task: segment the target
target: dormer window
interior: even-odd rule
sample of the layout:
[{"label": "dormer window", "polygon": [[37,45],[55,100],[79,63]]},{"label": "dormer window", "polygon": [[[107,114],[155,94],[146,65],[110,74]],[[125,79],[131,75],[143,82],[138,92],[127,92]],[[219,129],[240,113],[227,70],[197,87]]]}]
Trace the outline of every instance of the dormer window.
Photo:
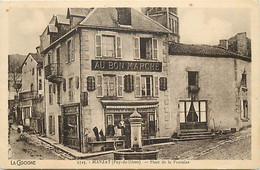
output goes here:
[{"label": "dormer window", "polygon": [[126,25],[131,26],[131,8],[116,8],[118,17],[118,21],[119,25]]}]

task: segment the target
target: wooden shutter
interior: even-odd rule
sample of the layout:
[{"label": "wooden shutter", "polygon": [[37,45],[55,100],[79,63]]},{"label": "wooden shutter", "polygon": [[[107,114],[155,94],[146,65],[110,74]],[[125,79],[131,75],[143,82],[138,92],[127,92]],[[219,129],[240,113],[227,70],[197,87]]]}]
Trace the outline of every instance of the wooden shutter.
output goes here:
[{"label": "wooden shutter", "polygon": [[117,95],[118,97],[122,97],[123,95],[123,76],[119,75],[117,77],[117,87],[118,85],[117,91]]},{"label": "wooden shutter", "polygon": [[140,38],[139,37],[135,37],[134,40],[134,59],[140,59]]},{"label": "wooden shutter", "polygon": [[79,77],[77,75],[75,78],[75,86],[78,90],[79,86]]},{"label": "wooden shutter", "polygon": [[53,84],[53,92],[55,95],[56,91],[56,87],[54,83]]},{"label": "wooden shutter", "polygon": [[163,91],[167,90],[167,78],[166,77],[162,77],[159,79],[160,85],[160,90]]},{"label": "wooden shutter", "polygon": [[88,76],[87,79],[87,90],[90,91],[94,91],[95,89],[95,77],[93,76]]},{"label": "wooden shutter", "polygon": [[49,134],[52,134],[52,116],[49,116]]},{"label": "wooden shutter", "polygon": [[102,89],[103,83],[103,76],[99,74],[98,76],[97,74],[97,97],[103,97],[103,91],[102,93],[103,87]]},{"label": "wooden shutter", "polygon": [[135,78],[135,97],[141,97],[141,83],[140,85],[141,81],[141,76],[140,75],[136,75]]},{"label": "wooden shutter", "polygon": [[152,41],[152,59],[153,59],[157,60],[158,58],[158,40],[155,38],[153,38]]},{"label": "wooden shutter", "polygon": [[88,104],[88,93],[86,92],[82,92],[81,95],[81,102],[83,106],[87,106]]},{"label": "wooden shutter", "polygon": [[98,34],[96,34],[95,42],[96,44],[96,57],[102,57],[102,35]]},{"label": "wooden shutter", "polygon": [[63,84],[63,91],[66,92],[66,79],[64,79]]},{"label": "wooden shutter", "polygon": [[240,106],[241,104],[241,109],[240,116],[241,114],[241,119],[244,119],[243,110],[244,112],[243,105],[243,100],[241,100],[240,104],[241,102]]},{"label": "wooden shutter", "polygon": [[55,116],[52,116],[52,134],[55,134]]},{"label": "wooden shutter", "polygon": [[154,82],[153,80],[154,84],[154,91],[153,89],[154,93],[154,97],[158,97],[159,95],[159,80],[158,76],[154,76]]},{"label": "wooden shutter", "polygon": [[71,61],[74,61],[75,59],[75,41],[74,37],[71,41]]},{"label": "wooden shutter", "polygon": [[122,58],[122,42],[121,37],[116,37],[116,58]]}]

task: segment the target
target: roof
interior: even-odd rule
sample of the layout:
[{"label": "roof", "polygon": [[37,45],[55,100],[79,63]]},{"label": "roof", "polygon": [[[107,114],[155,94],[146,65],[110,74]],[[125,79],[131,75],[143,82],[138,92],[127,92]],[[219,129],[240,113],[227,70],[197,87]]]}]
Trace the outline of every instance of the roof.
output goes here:
[{"label": "roof", "polygon": [[238,58],[247,61],[251,61],[251,58],[237,54],[222,48],[216,47],[218,46],[203,45],[185,44],[178,43],[174,43],[169,45],[169,54],[172,55],[184,55],[195,56],[214,57],[233,58]]},{"label": "roof", "polygon": [[117,21],[117,12],[116,8],[95,8],[80,24],[80,25],[85,26],[97,28],[107,28],[120,30],[139,31],[153,32],[168,33],[172,33],[171,31],[162,25],[148,17],[143,14],[142,13],[131,8],[131,26],[120,26]]},{"label": "roof", "polygon": [[70,23],[69,19],[66,18],[66,15],[58,15],[60,14],[56,15],[56,23],[60,24],[64,24],[69,25]]},{"label": "roof", "polygon": [[18,74],[19,73],[21,73],[22,72],[21,67],[26,57],[26,55],[14,54],[10,55],[8,55],[8,72],[11,72],[13,69],[10,67],[17,67]]},{"label": "roof", "polygon": [[56,26],[51,24],[49,25],[48,26],[48,33],[57,33],[58,31],[57,27],[54,27]]},{"label": "roof", "polygon": [[44,59],[41,54],[37,53],[29,53],[29,55],[31,55],[38,64],[43,64],[43,61]]},{"label": "roof", "polygon": [[69,16],[75,16],[82,17],[86,17],[89,13],[90,12],[94,9],[92,8],[68,8],[67,14],[67,18],[69,18]]}]

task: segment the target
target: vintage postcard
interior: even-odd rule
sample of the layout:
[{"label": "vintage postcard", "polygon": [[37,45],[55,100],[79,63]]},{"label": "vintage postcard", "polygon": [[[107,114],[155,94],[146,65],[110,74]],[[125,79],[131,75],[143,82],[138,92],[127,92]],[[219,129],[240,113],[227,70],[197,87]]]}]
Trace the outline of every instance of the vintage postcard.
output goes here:
[{"label": "vintage postcard", "polygon": [[98,168],[157,169],[166,168],[170,169],[183,168],[189,169],[216,168],[254,169],[260,167],[260,150],[259,99],[260,95],[259,10],[259,2],[255,0],[244,0],[230,1],[152,1],[148,2],[136,1],[102,1],[98,2],[90,1],[42,1],[28,2],[4,1],[0,3],[1,29],[0,51],[1,57],[1,109],[0,168],[20,168],[25,169],[52,168]]}]

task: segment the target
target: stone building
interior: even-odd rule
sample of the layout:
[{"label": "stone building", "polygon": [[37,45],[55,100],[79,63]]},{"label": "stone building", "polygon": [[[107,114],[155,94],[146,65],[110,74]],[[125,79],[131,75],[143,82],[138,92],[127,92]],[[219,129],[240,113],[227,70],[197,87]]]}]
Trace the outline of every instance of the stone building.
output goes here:
[{"label": "stone building", "polygon": [[[69,8],[66,17],[69,21],[69,30],[65,33],[59,34],[64,28],[58,29],[59,25],[57,18],[54,21],[55,25],[54,31],[49,30],[41,36],[41,44],[49,44],[43,48],[45,77],[46,121],[47,137],[74,149],[84,152],[91,151],[93,145],[98,144],[97,140],[102,140],[106,137],[106,141],[117,140],[124,140],[129,126],[128,118],[135,109],[141,114],[143,119],[142,133],[143,139],[167,136],[171,135],[170,124],[166,124],[164,118],[164,112],[170,112],[170,105],[168,97],[169,93],[167,86],[167,79],[169,67],[168,62],[168,36],[173,32],[134,9],[126,8],[92,8],[88,9],[74,8]],[[53,41],[48,41],[57,35],[57,39]]]},{"label": "stone building", "polygon": [[238,33],[234,36],[226,40],[227,39],[223,39],[219,41],[219,45],[218,46],[231,51],[240,55],[244,56],[251,57],[251,40],[246,36],[246,32],[240,32],[242,33]]},{"label": "stone building", "polygon": [[148,7],[140,9],[142,12],[149,17],[162,25],[167,28],[171,30],[173,33],[169,35],[169,41],[172,42],[178,42],[180,41],[179,28],[179,23],[178,12],[177,8],[169,7],[170,8],[160,7],[156,7],[150,8],[152,7]]},{"label": "stone building", "polygon": [[44,121],[45,106],[44,101],[44,79],[43,62],[43,58],[41,54],[40,55],[39,46],[37,49],[37,53],[29,53],[25,59],[22,65],[22,85],[21,90],[19,93],[19,97],[22,116],[22,124],[26,127],[27,127],[32,131],[39,133],[44,133],[45,124]]},{"label": "stone building", "polygon": [[171,68],[168,75],[171,106],[171,115],[165,116],[165,121],[170,121],[172,132],[180,133],[180,130],[189,129],[223,130],[229,130],[232,128],[236,128],[238,130],[243,127],[250,125],[250,110],[251,64],[251,58],[240,55],[221,48],[205,45],[190,45],[177,43],[169,46],[169,64]]}]

